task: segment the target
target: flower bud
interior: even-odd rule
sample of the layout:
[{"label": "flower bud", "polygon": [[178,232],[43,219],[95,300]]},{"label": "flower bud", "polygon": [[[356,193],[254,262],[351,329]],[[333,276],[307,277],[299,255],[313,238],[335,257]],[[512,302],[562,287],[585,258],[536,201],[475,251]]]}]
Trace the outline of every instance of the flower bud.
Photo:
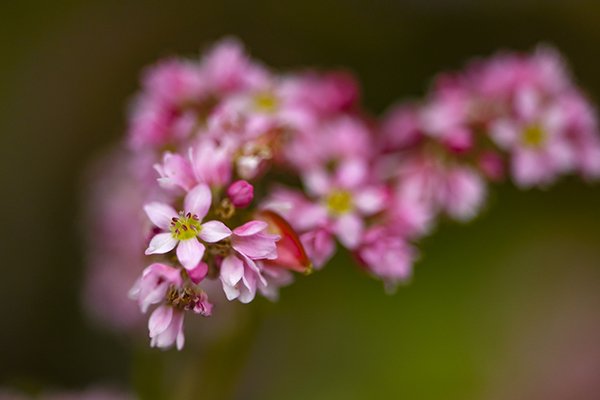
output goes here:
[{"label": "flower bud", "polygon": [[227,190],[227,194],[229,198],[234,206],[240,208],[244,208],[248,206],[252,201],[254,196],[254,189],[251,184],[244,180],[238,180],[230,185]]}]

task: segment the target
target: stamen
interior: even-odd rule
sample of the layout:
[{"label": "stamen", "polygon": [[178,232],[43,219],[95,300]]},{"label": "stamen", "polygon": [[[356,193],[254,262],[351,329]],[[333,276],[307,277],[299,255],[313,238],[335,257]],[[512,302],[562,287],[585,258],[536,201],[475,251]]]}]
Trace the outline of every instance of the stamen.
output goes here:
[{"label": "stamen", "polygon": [[174,238],[178,240],[185,240],[194,238],[201,230],[200,218],[196,215],[189,212],[185,212],[181,211],[178,218],[172,218],[170,230]]}]

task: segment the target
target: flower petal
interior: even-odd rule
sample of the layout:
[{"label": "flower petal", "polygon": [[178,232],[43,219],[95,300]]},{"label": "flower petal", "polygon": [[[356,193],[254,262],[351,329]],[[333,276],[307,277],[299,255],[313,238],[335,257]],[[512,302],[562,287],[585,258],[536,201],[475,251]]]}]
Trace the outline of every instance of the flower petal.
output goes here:
[{"label": "flower petal", "polygon": [[229,301],[236,299],[240,294],[240,292],[238,288],[234,286],[232,286],[228,284],[222,280],[223,288],[223,290],[226,296]]},{"label": "flower petal", "polygon": [[190,212],[197,215],[201,220],[205,217],[211,205],[212,199],[212,195],[209,187],[205,184],[199,184],[190,191],[186,196],[184,202],[184,208],[186,212]]},{"label": "flower petal", "polygon": [[155,225],[160,228],[164,230],[168,230],[170,226],[171,220],[173,217],[177,217],[177,212],[170,206],[166,204],[158,202],[152,202],[144,205],[144,210],[151,221]]},{"label": "flower petal", "polygon": [[262,231],[268,227],[267,223],[263,221],[254,220],[238,227],[234,229],[235,235],[240,236],[247,236],[252,235],[258,233]]},{"label": "flower petal", "polygon": [[368,169],[365,161],[358,159],[351,159],[343,162],[337,169],[335,178],[336,182],[340,187],[349,189],[359,187],[367,179]]},{"label": "flower petal", "polygon": [[219,241],[231,235],[231,231],[226,225],[219,221],[209,221],[201,225],[203,229],[200,230],[199,237],[203,240],[210,243],[214,243]]},{"label": "flower petal", "polygon": [[225,283],[230,286],[234,286],[241,280],[244,273],[244,268],[242,260],[235,256],[231,255],[223,260],[220,270],[220,274],[221,280]]},{"label": "flower petal", "polygon": [[151,315],[148,322],[149,332],[150,337],[154,337],[160,334],[166,330],[169,326],[171,322],[173,315],[173,309],[169,306],[164,305],[155,309]]},{"label": "flower petal", "polygon": [[190,270],[194,269],[201,261],[205,251],[205,246],[199,242],[195,237],[194,238],[181,241],[177,247],[177,255],[178,259],[184,267],[185,269]]},{"label": "flower petal", "polygon": [[324,195],[331,189],[332,185],[331,179],[328,175],[324,170],[315,168],[303,174],[303,182],[309,194],[320,196]]},{"label": "flower petal", "polygon": [[345,214],[338,219],[334,228],[335,233],[342,244],[349,249],[353,249],[358,246],[362,235],[364,226],[363,221],[358,215],[352,214]]},{"label": "flower petal", "polygon": [[150,242],[148,247],[145,252],[146,255],[155,254],[164,254],[172,250],[177,244],[178,240],[174,238],[170,232],[166,232],[155,235]]},{"label": "flower petal", "polygon": [[232,236],[232,246],[235,250],[252,259],[275,259],[277,256],[277,246],[276,242],[280,239],[280,236],[266,233],[260,233],[248,236],[238,236],[236,235]]},{"label": "flower petal", "polygon": [[370,215],[380,211],[385,207],[386,197],[386,192],[381,188],[370,187],[360,191],[354,195],[354,202],[356,206],[362,213],[366,215]]}]

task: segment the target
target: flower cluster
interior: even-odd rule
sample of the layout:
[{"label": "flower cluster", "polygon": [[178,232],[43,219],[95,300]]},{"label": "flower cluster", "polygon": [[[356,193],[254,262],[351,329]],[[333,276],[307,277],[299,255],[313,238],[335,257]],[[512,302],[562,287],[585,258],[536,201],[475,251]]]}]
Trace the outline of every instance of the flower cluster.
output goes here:
[{"label": "flower cluster", "polygon": [[[575,172],[587,178],[600,177],[600,144],[594,111],[570,77],[559,55],[549,48],[540,48],[530,55],[505,54],[469,65],[463,72],[439,76],[424,101],[401,104],[392,108],[380,122],[360,108],[358,84],[347,72],[307,72],[277,74],[247,56],[238,42],[224,39],[199,60],[168,59],[145,71],[141,92],[133,104],[128,137],[130,165],[135,172],[135,189],[145,216],[132,222],[143,237],[147,266],[129,293],[144,313],[154,306],[148,324],[153,347],[184,346],[183,319],[188,312],[210,317],[213,307],[204,286],[207,281],[219,281],[226,299],[250,303],[258,293],[274,300],[280,287],[293,281],[293,272],[306,273],[324,266],[340,246],[350,251],[366,272],[392,286],[410,277],[417,252],[415,242],[431,230],[437,218],[443,215],[462,222],[476,216],[486,197],[487,184],[510,176],[519,187],[546,186],[562,174]],[[129,230],[118,228],[110,230],[112,235],[128,234]]]}]

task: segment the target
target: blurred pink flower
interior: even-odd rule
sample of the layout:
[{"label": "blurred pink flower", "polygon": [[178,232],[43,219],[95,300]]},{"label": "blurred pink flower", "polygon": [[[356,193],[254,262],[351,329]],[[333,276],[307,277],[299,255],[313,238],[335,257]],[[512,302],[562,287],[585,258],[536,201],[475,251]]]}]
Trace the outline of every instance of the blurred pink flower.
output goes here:
[{"label": "blurred pink flower", "polygon": [[437,160],[415,159],[403,166],[398,181],[398,188],[400,196],[404,197],[411,201],[424,203],[434,212],[443,211],[452,217],[459,220],[467,220],[473,218],[482,206],[486,193],[486,186],[482,178],[474,169],[464,166],[447,166],[440,164]]},{"label": "blurred pink flower", "polygon": [[181,270],[170,266],[158,263],[154,263],[145,269],[140,277],[131,289],[129,293],[130,298],[137,300],[142,312],[145,313],[150,305],[160,303],[164,301],[168,291],[172,286],[179,287],[182,283]]},{"label": "blurred pink flower", "polygon": [[166,151],[163,156],[162,163],[158,163],[154,165],[154,169],[158,172],[159,176],[158,181],[163,188],[171,190],[177,188],[184,191],[189,191],[196,183],[190,163],[185,158],[178,154],[174,154]]},{"label": "blurred pink flower", "polygon": [[393,286],[400,282],[409,278],[412,272],[412,263],[416,257],[416,253],[415,249],[398,236],[390,233],[384,226],[378,226],[366,231],[360,247],[357,252],[358,257],[370,273],[382,279],[387,283]]}]

